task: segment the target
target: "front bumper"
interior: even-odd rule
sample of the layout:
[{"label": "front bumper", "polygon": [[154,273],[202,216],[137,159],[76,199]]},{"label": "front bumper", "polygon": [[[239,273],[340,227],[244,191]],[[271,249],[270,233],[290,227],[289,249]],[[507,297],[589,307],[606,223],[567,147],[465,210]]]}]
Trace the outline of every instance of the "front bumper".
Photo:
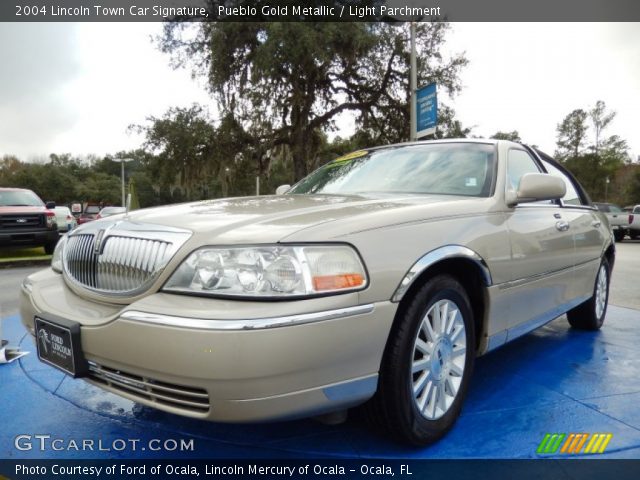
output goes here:
[{"label": "front bumper", "polygon": [[68,288],[61,276],[50,269],[31,275],[22,286],[21,320],[33,335],[33,316],[58,316],[80,323],[82,350],[91,367],[88,381],[129,399],[170,412],[208,420],[236,422],[272,420],[314,415],[352,406],[367,400],[375,393],[380,363],[397,305],[389,302],[359,305],[357,293],[290,302],[250,302],[200,298],[160,293],[151,295],[128,306],[102,304],[82,298]]},{"label": "front bumper", "polygon": [[21,231],[17,230],[0,232],[0,246],[43,246],[48,244],[57,242],[59,235],[57,228],[56,229],[46,230],[42,229],[36,230],[27,230]]}]

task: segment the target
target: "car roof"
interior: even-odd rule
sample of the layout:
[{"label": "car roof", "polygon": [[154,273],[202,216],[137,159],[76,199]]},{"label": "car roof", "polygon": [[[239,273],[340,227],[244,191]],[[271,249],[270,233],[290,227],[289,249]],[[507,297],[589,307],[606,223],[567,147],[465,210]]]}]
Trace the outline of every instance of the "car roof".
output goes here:
[{"label": "car roof", "polygon": [[516,145],[522,145],[518,143],[506,140],[502,140],[481,138],[446,138],[448,139],[426,140],[421,140],[411,141],[365,148],[362,150],[375,150],[393,147],[407,146],[431,144],[465,143],[485,144],[494,145],[498,144],[500,142],[507,142]]}]

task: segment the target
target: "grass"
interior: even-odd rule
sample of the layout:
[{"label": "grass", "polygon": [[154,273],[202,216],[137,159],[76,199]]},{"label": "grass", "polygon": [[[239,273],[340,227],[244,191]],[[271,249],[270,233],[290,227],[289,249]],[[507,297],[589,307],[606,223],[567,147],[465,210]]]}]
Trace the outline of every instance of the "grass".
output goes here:
[{"label": "grass", "polygon": [[18,248],[13,247],[9,248],[4,248],[0,249],[0,263],[28,260],[43,260],[50,259],[52,255],[45,255],[43,247],[36,247]]}]

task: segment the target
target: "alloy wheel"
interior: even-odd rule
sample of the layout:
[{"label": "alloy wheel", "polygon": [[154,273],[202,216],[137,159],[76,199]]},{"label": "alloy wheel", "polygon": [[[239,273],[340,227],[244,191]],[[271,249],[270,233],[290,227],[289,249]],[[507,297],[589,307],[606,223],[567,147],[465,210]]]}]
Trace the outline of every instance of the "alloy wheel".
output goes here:
[{"label": "alloy wheel", "polygon": [[466,357],[466,336],[464,320],[457,304],[449,299],[443,299],[434,303],[424,316],[419,327],[414,343],[411,373],[413,398],[418,409],[423,416],[430,420],[435,420],[443,416],[453,404],[462,382]]}]

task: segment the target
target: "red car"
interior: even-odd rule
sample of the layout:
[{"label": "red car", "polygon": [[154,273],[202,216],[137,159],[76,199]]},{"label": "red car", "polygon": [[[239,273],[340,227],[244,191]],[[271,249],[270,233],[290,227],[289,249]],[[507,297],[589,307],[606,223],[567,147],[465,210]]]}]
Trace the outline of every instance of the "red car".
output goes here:
[{"label": "red car", "polygon": [[78,224],[80,225],[95,220],[101,209],[99,205],[87,205],[84,210],[84,211],[78,218]]}]

